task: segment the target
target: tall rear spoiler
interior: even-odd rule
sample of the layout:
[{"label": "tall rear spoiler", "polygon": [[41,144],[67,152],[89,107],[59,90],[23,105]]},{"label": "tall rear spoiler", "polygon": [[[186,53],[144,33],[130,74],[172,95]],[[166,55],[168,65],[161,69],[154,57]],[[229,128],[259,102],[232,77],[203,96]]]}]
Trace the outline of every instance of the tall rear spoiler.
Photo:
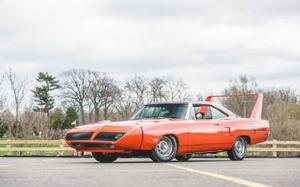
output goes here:
[{"label": "tall rear spoiler", "polygon": [[214,98],[218,98],[235,97],[243,97],[252,96],[256,97],[256,102],[253,108],[251,113],[250,118],[257,119],[261,119],[263,104],[263,94],[261,93],[252,94],[254,93],[248,93],[250,94],[237,94],[227,95],[223,95],[207,96],[205,100],[205,101],[209,102],[210,101]]}]

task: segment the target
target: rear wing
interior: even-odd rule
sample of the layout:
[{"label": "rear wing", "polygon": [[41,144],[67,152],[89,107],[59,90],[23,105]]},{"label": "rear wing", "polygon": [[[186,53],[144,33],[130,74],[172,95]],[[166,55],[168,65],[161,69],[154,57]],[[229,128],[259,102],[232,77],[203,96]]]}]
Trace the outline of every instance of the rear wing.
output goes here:
[{"label": "rear wing", "polygon": [[256,102],[253,108],[251,113],[250,118],[255,119],[261,119],[263,104],[263,95],[262,93],[258,93],[254,94],[250,93],[248,94],[239,94],[225,95],[207,96],[205,100],[205,101],[209,102],[210,101],[214,98],[218,98],[235,97],[241,97],[252,96],[256,97]]}]

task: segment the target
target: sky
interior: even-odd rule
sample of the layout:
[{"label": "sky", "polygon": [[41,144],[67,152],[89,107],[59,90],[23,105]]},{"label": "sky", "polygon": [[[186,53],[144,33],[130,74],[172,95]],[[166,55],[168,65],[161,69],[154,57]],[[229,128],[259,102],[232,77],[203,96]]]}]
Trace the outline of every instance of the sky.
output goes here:
[{"label": "sky", "polygon": [[19,75],[33,81],[39,71],[45,71],[55,75],[72,68],[87,68],[107,73],[121,82],[137,74],[147,77],[155,76],[181,78],[186,82],[190,92],[197,94],[220,93],[227,86],[229,81],[241,75],[254,76],[261,87],[267,88],[280,87],[290,87],[300,91],[300,0],[228,0],[224,1],[208,0],[153,0],[149,1],[141,0],[40,0],[0,0],[0,73],[11,68]]}]

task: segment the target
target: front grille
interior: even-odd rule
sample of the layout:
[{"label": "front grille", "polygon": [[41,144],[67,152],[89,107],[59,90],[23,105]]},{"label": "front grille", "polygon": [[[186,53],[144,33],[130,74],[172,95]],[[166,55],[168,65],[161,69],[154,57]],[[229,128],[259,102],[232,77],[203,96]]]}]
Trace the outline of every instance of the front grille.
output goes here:
[{"label": "front grille", "polygon": [[91,137],[93,133],[94,132],[83,132],[79,133],[68,133],[66,136],[66,140],[89,140]]},{"label": "front grille", "polygon": [[71,142],[72,146],[79,148],[114,148],[114,145],[110,144],[97,143],[93,142],[72,142],[72,144]]},{"label": "front grille", "polygon": [[95,140],[100,140],[111,141],[115,141],[118,140],[114,137],[118,134],[121,134],[121,136],[125,133],[115,132],[101,132],[99,133],[98,133],[94,139]]}]

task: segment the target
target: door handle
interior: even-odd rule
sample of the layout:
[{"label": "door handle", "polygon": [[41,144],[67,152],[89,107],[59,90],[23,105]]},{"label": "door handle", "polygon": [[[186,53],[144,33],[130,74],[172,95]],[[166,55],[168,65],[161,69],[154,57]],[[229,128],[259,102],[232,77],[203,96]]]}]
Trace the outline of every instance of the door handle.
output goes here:
[{"label": "door handle", "polygon": [[219,125],[218,123],[216,123],[212,125],[216,126],[220,126]]}]

